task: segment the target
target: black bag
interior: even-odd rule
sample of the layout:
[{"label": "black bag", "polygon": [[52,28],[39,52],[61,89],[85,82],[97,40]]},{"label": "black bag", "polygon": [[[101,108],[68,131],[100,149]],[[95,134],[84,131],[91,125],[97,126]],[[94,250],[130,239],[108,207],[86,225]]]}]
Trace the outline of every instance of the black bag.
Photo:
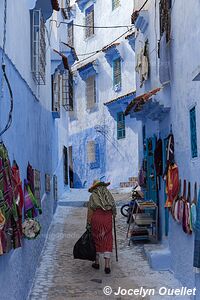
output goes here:
[{"label": "black bag", "polygon": [[96,251],[94,242],[92,236],[91,232],[88,230],[87,230],[76,243],[74,246],[73,253],[74,259],[78,259],[85,260],[94,261],[96,258]]}]

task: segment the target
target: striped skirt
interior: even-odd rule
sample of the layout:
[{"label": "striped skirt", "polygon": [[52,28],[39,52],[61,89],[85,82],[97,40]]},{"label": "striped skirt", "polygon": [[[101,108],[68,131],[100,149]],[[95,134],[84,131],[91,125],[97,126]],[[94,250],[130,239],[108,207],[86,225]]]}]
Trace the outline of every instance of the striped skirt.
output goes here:
[{"label": "striped skirt", "polygon": [[111,210],[107,211],[105,211],[101,209],[96,209],[98,210],[95,210],[92,216],[91,223],[92,230],[92,234],[96,248],[96,252],[101,253],[108,252],[112,252],[113,245],[112,226],[112,212]]}]

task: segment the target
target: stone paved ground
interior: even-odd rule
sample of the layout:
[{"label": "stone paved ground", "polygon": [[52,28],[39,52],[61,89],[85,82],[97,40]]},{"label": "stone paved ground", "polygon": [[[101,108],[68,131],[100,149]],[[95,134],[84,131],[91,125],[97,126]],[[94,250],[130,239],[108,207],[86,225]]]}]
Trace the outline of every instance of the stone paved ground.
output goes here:
[{"label": "stone paved ground", "polygon": [[[91,262],[74,260],[72,254],[74,244],[85,230],[86,212],[86,207],[74,207],[63,206],[66,200],[62,199],[62,205],[58,206],[54,219],[50,228],[49,233],[36,274],[35,280],[30,295],[29,300],[60,300],[81,299],[85,300],[96,299],[113,299],[117,300],[124,299],[143,299],[147,300],[168,299],[176,299],[185,300],[189,298],[183,296],[179,297],[166,297],[157,295],[144,297],[140,296],[117,296],[113,295],[109,296],[104,295],[103,290],[104,286],[111,286],[113,291],[117,291],[119,287],[130,289],[134,289],[142,287],[151,289],[155,288],[156,294],[160,287],[176,288],[181,287],[179,283],[170,272],[157,272],[150,269],[148,263],[145,258],[142,245],[133,245],[129,246],[125,238],[126,232],[126,223],[124,218],[118,213],[117,222],[117,229],[119,253],[119,262],[115,262],[114,254],[112,260],[112,273],[105,276],[102,263],[101,270],[95,270],[91,268]],[[82,194],[81,200],[88,197],[88,193]],[[117,194],[117,200],[119,200],[119,194]],[[74,198],[75,193],[71,193]]]}]

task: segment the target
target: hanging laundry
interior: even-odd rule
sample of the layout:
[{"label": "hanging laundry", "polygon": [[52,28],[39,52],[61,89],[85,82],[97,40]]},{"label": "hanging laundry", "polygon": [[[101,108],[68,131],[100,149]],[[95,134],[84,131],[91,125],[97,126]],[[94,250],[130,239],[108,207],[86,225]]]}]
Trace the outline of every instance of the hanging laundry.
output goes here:
[{"label": "hanging laundry", "polygon": [[166,32],[164,32],[161,38],[160,43],[160,47],[159,51],[160,55],[159,68],[159,76],[161,84],[163,84],[169,81],[170,81],[170,77],[169,62],[169,56],[170,58],[169,51],[169,46],[167,45],[166,36]]},{"label": "hanging laundry", "polygon": [[38,216],[40,214],[42,214],[42,210],[37,200],[32,192],[32,191],[29,185],[29,181],[25,179],[24,182],[24,210],[25,218],[34,218]]},{"label": "hanging laundry", "polygon": [[166,148],[166,166],[163,176],[163,177],[166,181],[166,178],[168,170],[170,163],[172,166],[175,162],[174,151],[174,137],[172,133],[171,132],[168,136],[168,142]]},{"label": "hanging laundry", "polygon": [[172,207],[173,201],[175,201],[177,199],[179,191],[179,175],[178,166],[175,164],[170,164],[168,168],[168,171],[166,177],[166,190],[167,198],[166,202],[165,207],[170,208]]},{"label": "hanging laundry", "polygon": [[137,61],[135,70],[140,74],[140,87],[142,87],[144,83],[148,78],[149,70],[149,64],[147,47],[147,43],[146,41],[145,46],[140,51],[137,56]]},{"label": "hanging laundry", "polygon": [[200,189],[199,192],[197,206],[197,214],[195,228],[195,235],[194,252],[194,256],[193,265],[196,269],[197,267],[197,271],[200,271]]},{"label": "hanging laundry", "polygon": [[156,147],[154,153],[154,162],[157,176],[162,176],[163,172],[163,152],[162,143],[162,139],[158,139],[156,143]]}]

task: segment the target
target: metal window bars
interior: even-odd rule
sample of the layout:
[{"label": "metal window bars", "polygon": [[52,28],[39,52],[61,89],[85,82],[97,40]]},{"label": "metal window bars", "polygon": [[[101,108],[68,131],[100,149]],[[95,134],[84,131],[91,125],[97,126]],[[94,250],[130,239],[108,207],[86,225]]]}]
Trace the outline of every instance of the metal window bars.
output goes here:
[{"label": "metal window bars", "polygon": [[60,83],[61,79],[60,76],[61,76],[58,72],[53,75],[53,78],[52,82],[53,86],[52,87],[53,91],[52,95],[53,93],[52,109],[53,112],[60,112]]},{"label": "metal window bars", "polygon": [[61,5],[61,11],[64,19],[70,19],[70,0],[62,0]]},{"label": "metal window bars", "polygon": [[73,73],[67,70],[63,73],[62,78],[62,104],[66,111],[73,111]]},{"label": "metal window bars", "polygon": [[74,32],[73,21],[69,23],[68,26],[68,45],[72,47],[73,47],[74,43]]},{"label": "metal window bars", "polygon": [[86,81],[86,103],[87,109],[90,109],[94,107],[96,103],[96,79],[95,77],[97,76],[93,76],[89,77]]},{"label": "metal window bars", "polygon": [[46,50],[45,29],[45,23],[42,15],[41,10],[33,10],[32,13],[32,71],[33,77],[37,85],[45,85],[45,79],[46,59]]},{"label": "metal window bars", "polygon": [[86,9],[85,20],[85,37],[87,38],[91,37],[94,33],[94,6],[92,6],[92,7],[87,10]]},{"label": "metal window bars", "polygon": [[120,0],[112,0],[112,8],[113,10],[118,7],[120,6]]}]

